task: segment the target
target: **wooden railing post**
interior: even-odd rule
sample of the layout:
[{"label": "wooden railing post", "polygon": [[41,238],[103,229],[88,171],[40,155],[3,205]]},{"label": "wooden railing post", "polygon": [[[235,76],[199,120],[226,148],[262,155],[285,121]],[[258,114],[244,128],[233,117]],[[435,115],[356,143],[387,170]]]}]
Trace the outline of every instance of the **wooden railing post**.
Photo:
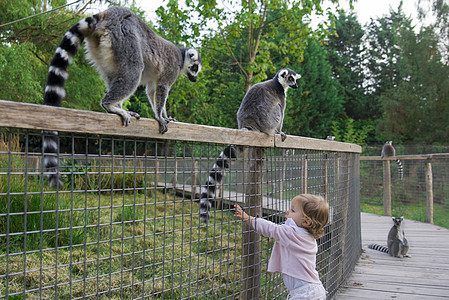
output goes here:
[{"label": "wooden railing post", "polygon": [[[249,225],[243,224],[242,275],[243,286],[242,286],[241,300],[260,299],[260,273],[261,275],[260,256],[261,249],[260,244],[260,235],[253,231]],[[247,185],[245,189],[245,209],[248,214],[255,217],[262,217],[262,196],[263,168],[264,148],[250,148],[248,151],[249,155],[244,157],[248,157],[249,166],[248,170],[249,170]]]},{"label": "wooden railing post", "polygon": [[427,161],[425,164],[426,187],[426,200],[427,204],[426,215],[426,222],[433,224],[433,182],[432,165],[430,161]]},{"label": "wooden railing post", "polygon": [[384,215],[387,216],[392,216],[391,203],[391,177],[390,164],[390,160],[383,160],[383,189],[384,189],[383,193],[383,197]]}]

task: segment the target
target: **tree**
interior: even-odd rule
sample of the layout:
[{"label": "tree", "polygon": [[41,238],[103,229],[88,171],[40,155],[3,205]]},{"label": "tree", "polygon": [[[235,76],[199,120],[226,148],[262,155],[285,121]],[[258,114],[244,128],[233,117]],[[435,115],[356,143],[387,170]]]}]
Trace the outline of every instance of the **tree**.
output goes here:
[{"label": "tree", "polygon": [[422,28],[419,34],[409,31],[402,32],[400,41],[403,63],[401,72],[404,76],[397,86],[386,91],[381,97],[384,114],[378,129],[380,134],[386,138],[409,143],[417,143],[421,142],[430,143],[438,142],[442,143],[447,142],[449,135],[449,124],[446,119],[449,112],[449,68],[442,61],[442,56],[438,47],[439,39],[432,26]]},{"label": "tree", "polygon": [[[172,89],[167,111],[182,121],[237,128],[236,113],[245,93],[253,83],[259,82],[273,76],[280,68],[290,66],[303,60],[303,54],[307,44],[307,36],[313,36],[316,40],[330,33],[324,27],[315,34],[306,20],[313,12],[322,13],[321,0],[316,0],[303,3],[299,1],[252,1],[240,3],[241,7],[230,12],[213,1],[187,1],[186,9],[180,9],[176,1],[170,1],[166,8],[158,8],[159,22],[164,30],[160,31],[163,36],[171,29],[170,35],[179,38],[178,43],[192,44],[199,43],[197,36],[201,36],[201,54],[204,64],[199,81],[195,85],[185,86],[183,80],[177,80],[176,89]],[[185,16],[198,16],[195,22]],[[210,30],[214,26],[217,30]],[[231,6],[236,4],[230,1]]]},{"label": "tree", "polygon": [[369,116],[374,119],[379,119],[382,115],[382,109],[380,100],[380,96],[388,90],[396,87],[405,75],[400,72],[403,70],[400,45],[399,41],[401,34],[407,31],[413,31],[413,27],[411,23],[411,18],[405,16],[402,10],[402,1],[396,11],[390,9],[390,15],[379,18],[376,20],[372,20],[367,29],[367,47],[366,52],[368,73],[366,77],[366,87],[369,99],[365,108]]},{"label": "tree", "polygon": [[307,41],[307,47],[304,53],[304,61],[292,66],[303,76],[298,82],[298,90],[290,91],[287,100],[286,116],[284,120],[284,129],[285,133],[318,138],[324,138],[331,133],[333,121],[341,117],[343,110],[343,100],[338,90],[338,82],[332,77],[332,70],[327,57],[326,49],[317,41],[310,37]]},{"label": "tree", "polygon": [[341,12],[335,22],[335,35],[331,35],[326,45],[333,74],[339,83],[339,91],[344,100],[344,105],[346,116],[355,120],[366,119],[370,117],[366,109],[367,101],[364,85],[365,78],[364,69],[363,43],[364,31],[357,19],[357,16],[353,13],[346,14],[345,12]]},{"label": "tree", "polygon": [[434,23],[430,25],[434,30],[434,31],[439,33],[439,44],[442,48],[442,56],[445,63],[449,62],[449,3],[445,0],[419,0],[418,3],[418,8],[419,16],[421,20],[425,20],[429,14],[433,14],[433,18],[431,18]]},{"label": "tree", "polygon": [[[203,23],[214,22],[219,28],[215,38],[210,40],[208,47],[224,58],[220,61],[227,66],[234,66],[244,79],[244,92],[248,90],[254,82],[259,82],[266,79],[268,74],[274,73],[275,62],[271,53],[278,53],[296,60],[302,60],[305,45],[304,41],[308,35],[313,32],[307,21],[312,13],[323,14],[321,6],[322,0],[304,1],[256,1],[250,0],[240,2],[241,9],[232,12],[216,7],[215,1],[199,1],[196,9],[203,17]],[[284,27],[287,34],[282,36],[277,35],[274,44],[273,35],[277,27]],[[325,36],[330,32],[322,25],[320,30],[315,31],[316,35]],[[282,59],[283,64],[290,63],[286,59]],[[212,11],[208,13],[204,12],[206,8]],[[333,4],[339,1],[332,0]]]}]

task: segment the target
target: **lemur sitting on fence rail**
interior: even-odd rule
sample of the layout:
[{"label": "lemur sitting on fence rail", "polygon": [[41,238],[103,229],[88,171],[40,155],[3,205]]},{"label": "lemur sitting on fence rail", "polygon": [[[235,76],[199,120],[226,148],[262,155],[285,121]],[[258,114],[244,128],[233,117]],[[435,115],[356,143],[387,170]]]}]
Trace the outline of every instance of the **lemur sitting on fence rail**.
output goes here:
[{"label": "lemur sitting on fence rail", "polygon": [[[281,134],[283,142],[286,138],[286,134],[282,132],[282,128],[286,103],[286,93],[289,87],[295,89],[298,87],[296,81],[302,76],[290,69],[286,68],[279,71],[272,79],[256,84],[250,88],[244,97],[237,113],[238,128],[242,130],[246,130],[262,132],[270,135],[277,134]],[[237,152],[238,148],[229,144],[221,153],[211,169],[207,180],[201,194],[200,205],[200,220],[207,223],[209,219],[209,213],[217,186],[222,181],[225,169],[229,168],[229,160],[237,157]]]},{"label": "lemur sitting on fence rail", "polygon": [[[384,145],[382,149],[381,156],[381,158],[388,157],[396,156],[396,149],[393,147],[392,142],[392,141],[387,141]],[[398,169],[398,175],[400,180],[404,179],[403,178],[403,167],[402,162],[398,159],[397,158],[396,162]]]}]

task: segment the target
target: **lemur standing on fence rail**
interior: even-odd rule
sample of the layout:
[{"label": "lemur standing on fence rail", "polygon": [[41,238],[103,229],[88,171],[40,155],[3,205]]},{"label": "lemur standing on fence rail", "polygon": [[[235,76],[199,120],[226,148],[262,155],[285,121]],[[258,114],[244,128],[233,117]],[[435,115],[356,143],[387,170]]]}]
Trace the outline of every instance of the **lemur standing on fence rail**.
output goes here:
[{"label": "lemur standing on fence rail", "polygon": [[[388,157],[396,156],[396,151],[392,144],[392,141],[387,141],[384,145],[382,149],[381,156],[381,158]],[[396,162],[398,169],[398,175],[400,180],[404,179],[403,178],[403,165],[401,161],[402,160],[397,159]]]},{"label": "lemur standing on fence rail", "polygon": [[[190,81],[195,82],[202,66],[202,61],[198,52],[192,48],[179,47],[159,36],[151,28],[129,9],[115,6],[105,11],[84,19],[72,27],[65,35],[57,49],[50,65],[44,99],[44,105],[59,106],[65,95],[64,84],[68,77],[67,68],[72,61],[74,56],[85,38],[88,59],[93,63],[105,80],[107,87],[107,91],[101,102],[102,107],[109,113],[120,115],[124,126],[128,126],[132,117],[141,118],[137,113],[122,109],[122,103],[133,94],[139,85],[146,85],[146,91],[156,119],[159,123],[159,133],[167,132],[167,123],[175,120],[167,116],[166,107],[166,100],[171,87],[181,73],[186,75]],[[57,132],[46,131],[43,138],[44,166],[50,180],[50,185],[55,187],[63,184],[59,178],[58,143]]]},{"label": "lemur standing on fence rail", "polygon": [[372,244],[368,245],[368,248],[390,254],[392,256],[401,258],[404,257],[411,257],[407,254],[409,247],[408,241],[405,237],[404,229],[403,231],[402,226],[402,221],[405,219],[402,217],[392,217],[394,224],[390,230],[388,235],[387,242],[388,248],[377,244]]},{"label": "lemur standing on fence rail", "polygon": [[[242,130],[246,130],[262,132],[268,135],[281,134],[283,142],[286,138],[286,134],[282,132],[282,128],[286,103],[286,94],[289,87],[295,89],[298,87],[296,81],[302,76],[290,69],[286,68],[279,71],[272,79],[256,84],[250,88],[244,97],[237,113],[238,128]],[[200,205],[200,220],[207,223],[209,219],[209,213],[215,193],[218,184],[222,181],[225,169],[229,168],[229,160],[237,157],[237,152],[238,148],[229,144],[221,153],[210,171],[208,178],[201,194]]]}]

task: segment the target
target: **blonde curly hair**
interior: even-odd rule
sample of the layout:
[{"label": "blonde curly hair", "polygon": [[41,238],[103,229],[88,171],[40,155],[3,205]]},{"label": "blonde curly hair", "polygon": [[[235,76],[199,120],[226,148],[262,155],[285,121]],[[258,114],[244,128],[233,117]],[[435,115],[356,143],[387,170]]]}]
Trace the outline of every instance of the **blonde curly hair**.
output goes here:
[{"label": "blonde curly hair", "polygon": [[305,219],[310,219],[310,226],[307,227],[308,232],[313,235],[315,239],[317,239],[324,235],[324,228],[329,222],[329,206],[323,197],[317,195],[307,194],[300,194],[292,199],[292,203],[294,201],[299,204],[302,209]]}]

